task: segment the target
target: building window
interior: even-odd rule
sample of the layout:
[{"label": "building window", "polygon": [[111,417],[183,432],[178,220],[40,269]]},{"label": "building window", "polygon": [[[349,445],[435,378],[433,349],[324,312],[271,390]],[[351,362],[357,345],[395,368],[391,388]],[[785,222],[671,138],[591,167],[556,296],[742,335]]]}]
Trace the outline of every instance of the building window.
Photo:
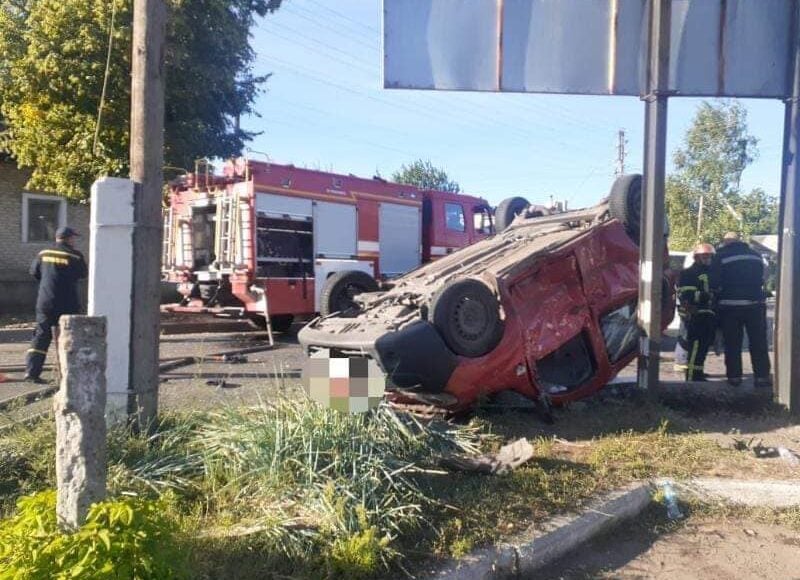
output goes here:
[{"label": "building window", "polygon": [[465,232],[465,221],[463,208],[460,204],[450,203],[445,203],[445,208],[446,228],[450,230],[461,232]]},{"label": "building window", "polygon": [[66,200],[53,196],[40,195],[24,193],[22,207],[22,242],[27,243],[46,243],[54,241],[56,229],[66,225]]}]

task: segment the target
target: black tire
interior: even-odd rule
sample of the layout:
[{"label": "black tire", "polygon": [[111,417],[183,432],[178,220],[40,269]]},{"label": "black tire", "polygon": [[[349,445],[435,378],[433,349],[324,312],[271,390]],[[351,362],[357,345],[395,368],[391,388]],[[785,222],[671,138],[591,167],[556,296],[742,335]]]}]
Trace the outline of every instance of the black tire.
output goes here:
[{"label": "black tire", "polygon": [[500,317],[498,301],[492,291],[483,283],[474,279],[464,279],[449,282],[435,294],[431,302],[430,320],[437,329],[448,347],[456,354],[469,357],[483,356],[495,348],[503,336],[504,325]]},{"label": "black tire", "polygon": [[638,245],[640,237],[641,211],[642,201],[642,176],[638,174],[629,174],[618,177],[613,183],[608,200],[610,215],[621,222],[630,238]]},{"label": "black tire", "polygon": [[353,310],[356,306],[353,297],[364,292],[374,292],[378,290],[378,285],[374,278],[365,272],[353,270],[354,271],[341,271],[333,274],[324,283],[320,296],[320,314],[326,316],[336,312],[342,312]]},{"label": "black tire", "polygon": [[525,198],[519,197],[511,197],[500,202],[495,211],[495,229],[498,234],[503,231],[508,227],[518,214],[522,213],[530,204]]}]

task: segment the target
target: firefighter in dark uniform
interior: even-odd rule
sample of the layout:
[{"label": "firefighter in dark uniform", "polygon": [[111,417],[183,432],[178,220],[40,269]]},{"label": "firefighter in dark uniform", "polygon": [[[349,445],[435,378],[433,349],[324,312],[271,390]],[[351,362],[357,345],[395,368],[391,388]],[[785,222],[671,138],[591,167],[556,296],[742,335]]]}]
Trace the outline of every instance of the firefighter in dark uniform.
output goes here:
[{"label": "firefighter in dark uniform", "polygon": [[742,383],[742,351],[743,331],[747,331],[751,361],[757,387],[771,387],[769,355],[768,351],[764,275],[765,270],[762,257],[739,238],[735,232],[730,232],[725,235],[712,263],[712,289],[717,293],[717,312],[725,346],[725,362],[728,381],[733,387]]},{"label": "firefighter in dark uniform", "polygon": [[69,227],[62,227],[56,231],[56,244],[51,248],[42,250],[31,265],[30,272],[39,282],[38,294],[36,306],[36,325],[31,346],[27,353],[25,380],[36,383],[42,383],[41,374],[49,346],[53,336],[53,327],[57,326],[61,315],[78,313],[80,309],[77,285],[78,281],[87,277],[88,270],[83,255],[74,248],[74,241],[79,234]]},{"label": "firefighter in dark uniform", "polygon": [[716,331],[716,317],[713,307],[713,295],[710,282],[710,269],[715,249],[708,243],[699,243],[694,250],[694,264],[680,273],[678,293],[680,315],[684,323],[685,334],[679,338],[681,345],[686,351],[688,356],[686,374],[686,381],[707,381],[704,370],[704,364],[708,350],[713,342]]}]

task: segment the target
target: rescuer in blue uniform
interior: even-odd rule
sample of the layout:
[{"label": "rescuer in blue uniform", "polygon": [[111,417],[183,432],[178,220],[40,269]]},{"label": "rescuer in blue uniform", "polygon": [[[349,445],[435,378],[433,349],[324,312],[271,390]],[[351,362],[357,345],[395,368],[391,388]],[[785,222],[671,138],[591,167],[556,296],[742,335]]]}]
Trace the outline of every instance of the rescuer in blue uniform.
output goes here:
[{"label": "rescuer in blue uniform", "polygon": [[766,293],[764,289],[764,263],[762,257],[741,240],[736,232],[730,232],[724,235],[723,241],[714,258],[711,269],[712,290],[717,294],[717,311],[725,345],[725,366],[729,384],[736,387],[742,383],[742,352],[743,332],[747,331],[751,361],[757,387],[771,387],[770,363],[768,351],[766,311]]},{"label": "rescuer in blue uniform", "polygon": [[36,383],[44,383],[40,376],[53,335],[53,327],[57,326],[61,315],[80,313],[77,283],[82,279],[87,277],[88,272],[87,265],[82,254],[74,248],[75,239],[79,234],[70,227],[62,227],[56,231],[56,244],[51,248],[42,250],[31,265],[30,274],[39,281],[36,309],[36,324],[30,348],[27,353],[25,380]]},{"label": "rescuer in blue uniform", "polygon": [[708,350],[714,339],[716,330],[716,317],[713,307],[713,296],[710,283],[710,268],[715,249],[709,243],[699,243],[694,250],[694,264],[681,272],[678,291],[679,305],[679,313],[684,322],[685,335],[679,338],[681,345],[688,353],[686,381],[707,381],[704,370],[704,364]]}]

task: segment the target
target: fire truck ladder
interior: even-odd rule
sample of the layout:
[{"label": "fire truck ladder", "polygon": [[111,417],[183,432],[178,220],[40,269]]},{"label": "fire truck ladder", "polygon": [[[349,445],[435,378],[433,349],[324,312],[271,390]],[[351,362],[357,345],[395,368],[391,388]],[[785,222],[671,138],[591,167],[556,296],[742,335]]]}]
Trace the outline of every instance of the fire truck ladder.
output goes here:
[{"label": "fire truck ladder", "polygon": [[175,225],[175,218],[172,206],[162,209],[163,229],[164,235],[162,251],[162,269],[167,270],[172,269],[175,265],[175,249],[174,245]]},{"label": "fire truck ladder", "polygon": [[237,193],[220,195],[217,199],[217,220],[215,246],[216,260],[218,264],[218,270],[222,271],[226,270],[231,271],[236,265],[236,257],[238,244],[241,239],[241,220],[240,197]]}]

